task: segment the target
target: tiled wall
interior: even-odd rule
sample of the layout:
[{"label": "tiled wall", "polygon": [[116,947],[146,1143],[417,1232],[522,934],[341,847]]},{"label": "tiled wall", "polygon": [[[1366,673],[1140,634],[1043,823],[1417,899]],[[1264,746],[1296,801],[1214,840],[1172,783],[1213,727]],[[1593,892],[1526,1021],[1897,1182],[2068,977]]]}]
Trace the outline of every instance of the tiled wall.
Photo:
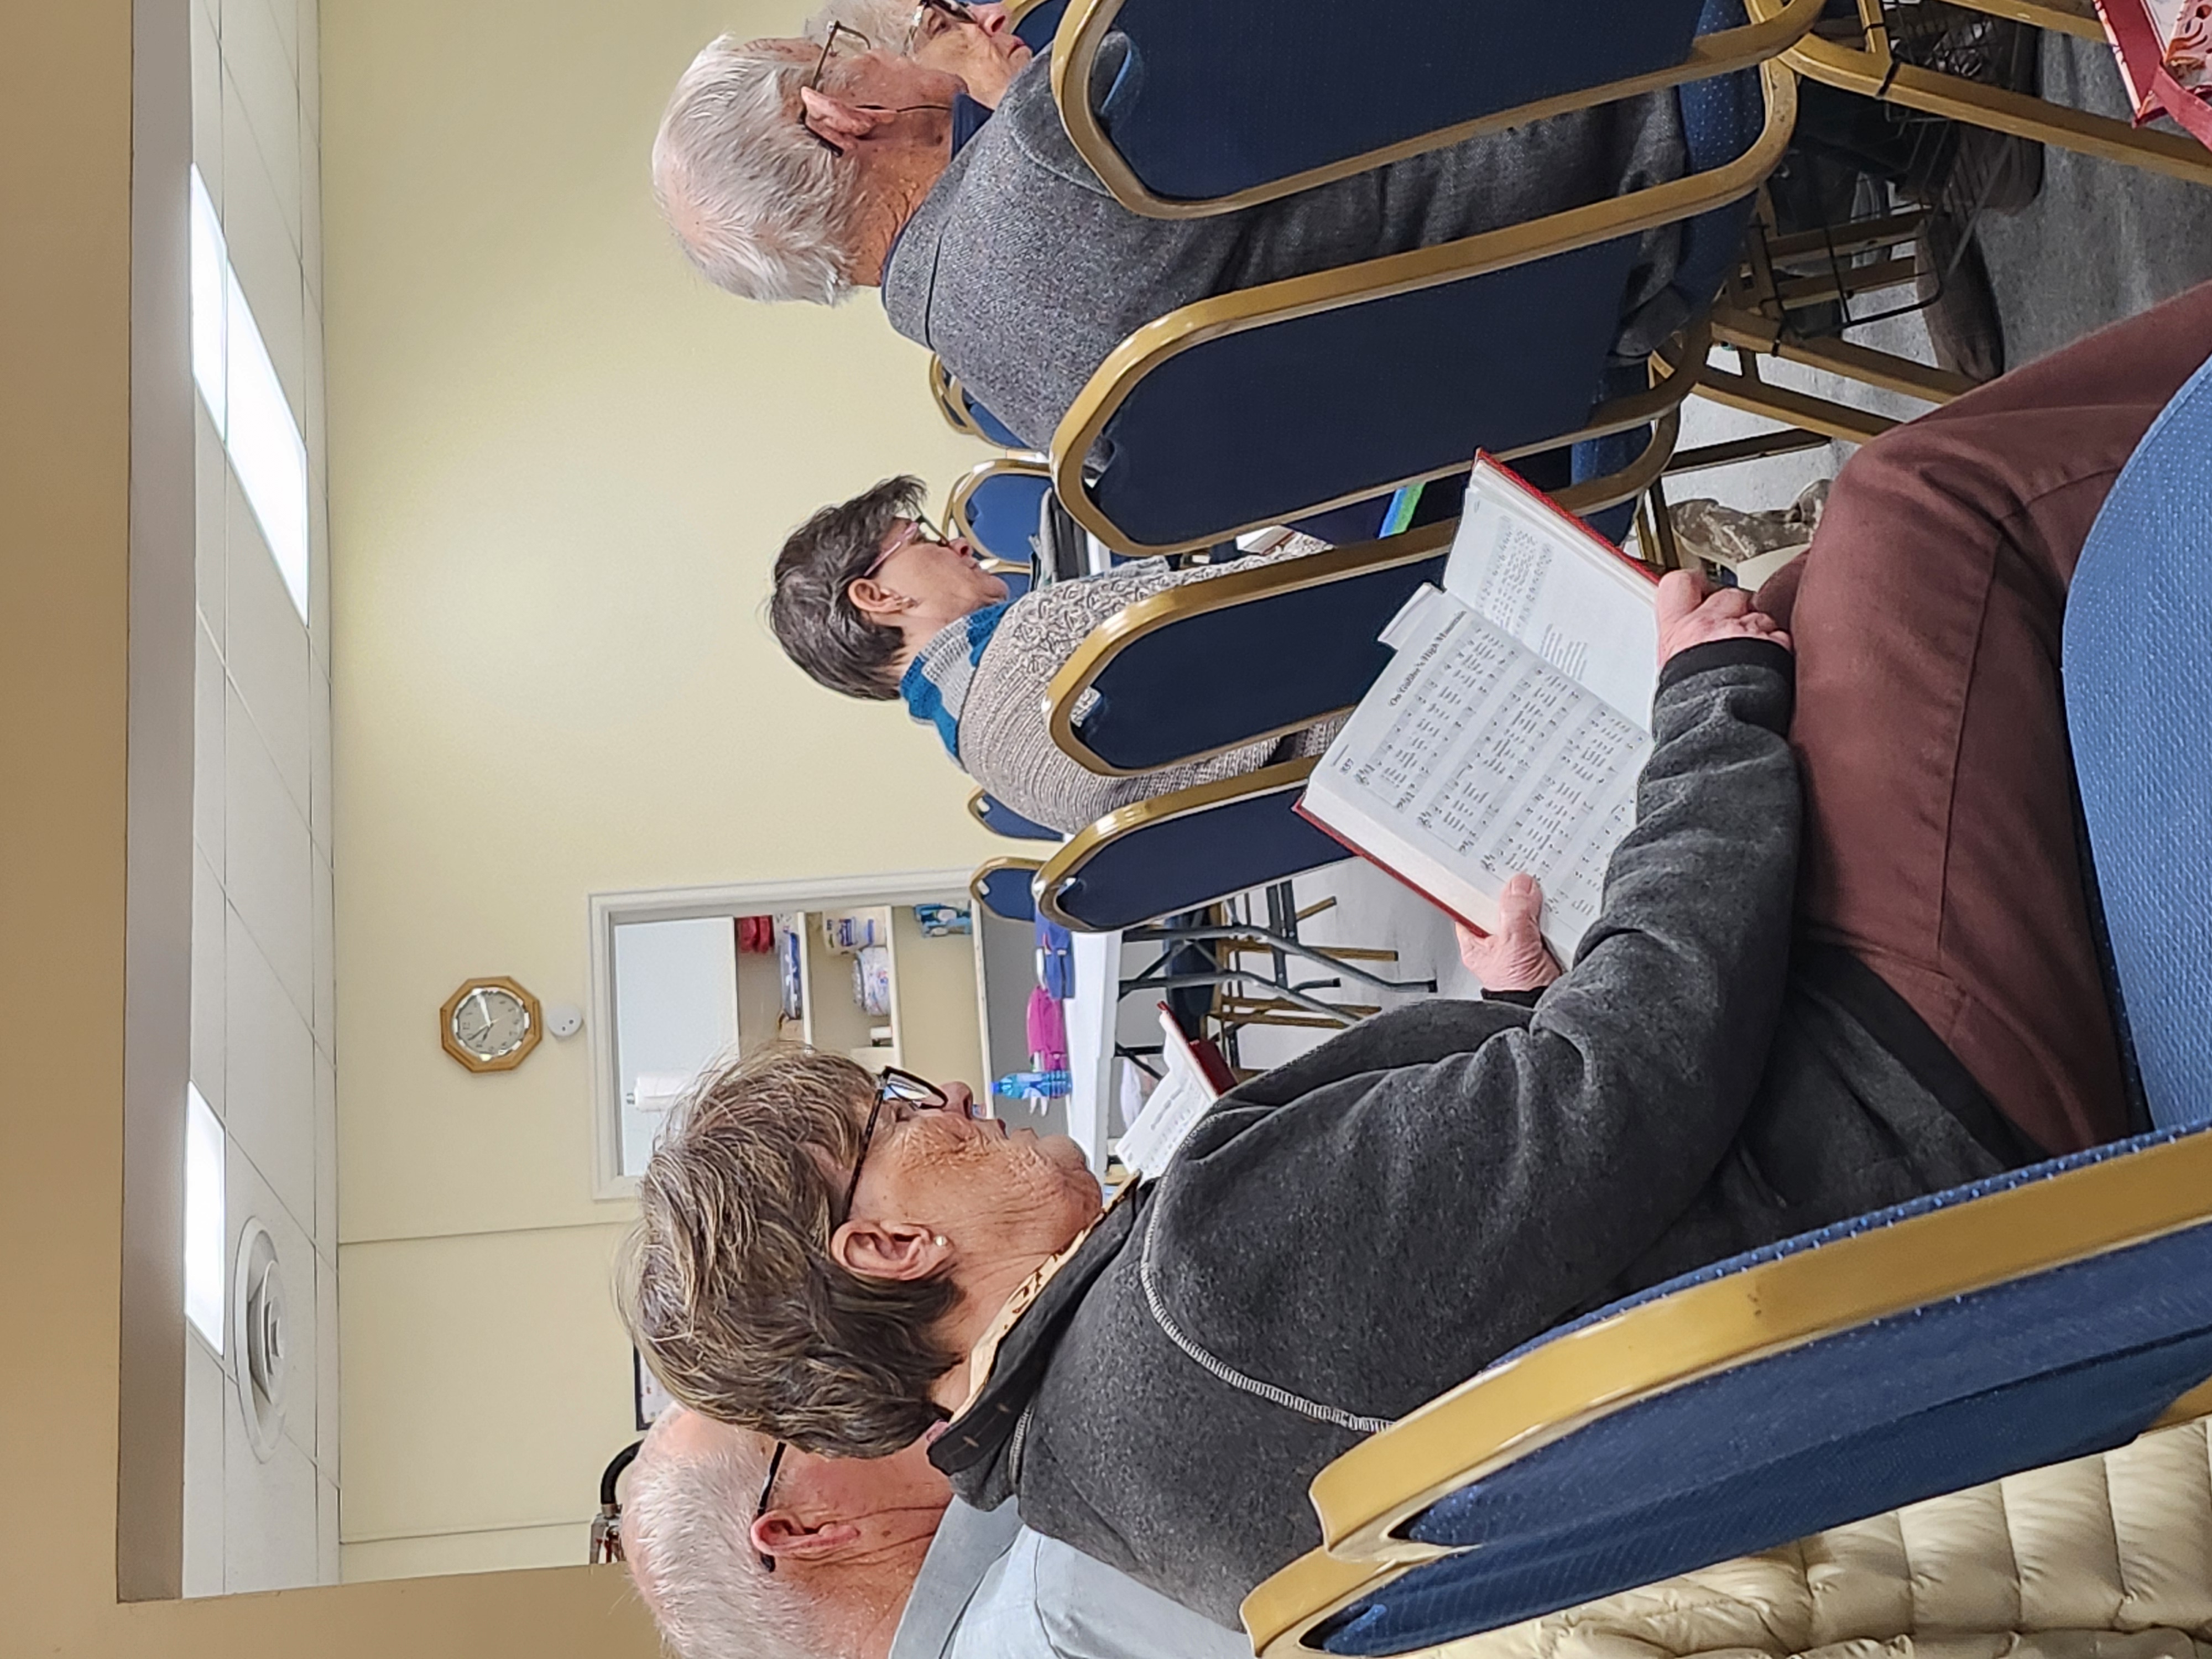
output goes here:
[{"label": "tiled wall", "polygon": [[200,1595],[338,1580],[335,1099],[327,528],[324,462],[317,0],[191,0],[194,160],[221,220],[229,256],[307,445],[310,482],[311,604],[303,626],[204,405],[198,412],[198,637],[191,1072],[194,1083],[225,1124],[228,1287],[240,1231],[253,1218],[265,1224],[277,1245],[289,1317],[288,1393],[283,1436],[265,1459],[250,1443],[235,1382],[236,1341],[221,1357],[193,1331],[187,1356],[185,1593]]}]

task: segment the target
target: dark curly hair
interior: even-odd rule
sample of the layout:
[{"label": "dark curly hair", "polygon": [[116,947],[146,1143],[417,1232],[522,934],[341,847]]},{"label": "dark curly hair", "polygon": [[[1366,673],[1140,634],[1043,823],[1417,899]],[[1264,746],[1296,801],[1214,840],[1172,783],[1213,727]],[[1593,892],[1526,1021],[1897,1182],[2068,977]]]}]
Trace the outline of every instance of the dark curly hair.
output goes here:
[{"label": "dark curly hair", "polygon": [[619,1300],[633,1340],[672,1397],[705,1415],[825,1455],[878,1456],[900,1450],[944,1416],[928,1390],[957,1360],[934,1334],[958,1294],[948,1275],[902,1282],[851,1274],[829,1254],[846,1176],[860,1156],[861,1113],[877,1085],[870,1073],[843,1056],[781,1044],[723,1065],[700,1083],[679,1108],[641,1179],[641,1216],[622,1267]]},{"label": "dark curly hair", "polygon": [[872,622],[854,605],[847,590],[876,560],[896,521],[918,516],[925,489],[919,477],[902,476],[881,482],[860,495],[817,511],[787,538],[775,562],[768,614],[770,627],[787,657],[818,684],[846,696],[886,702],[898,696],[898,674],[890,670],[903,642],[899,629]]}]

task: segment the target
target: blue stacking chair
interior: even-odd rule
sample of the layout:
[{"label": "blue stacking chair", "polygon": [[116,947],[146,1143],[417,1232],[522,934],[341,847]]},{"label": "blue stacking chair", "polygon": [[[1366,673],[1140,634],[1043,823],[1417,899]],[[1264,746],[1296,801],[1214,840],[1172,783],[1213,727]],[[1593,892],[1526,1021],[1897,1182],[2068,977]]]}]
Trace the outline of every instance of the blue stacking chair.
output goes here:
[{"label": "blue stacking chair", "polygon": [[928,360],[927,369],[932,399],[942,416],[954,430],[1009,451],[1030,454],[1029,446],[965,391],[933,353]]},{"label": "blue stacking chair", "polygon": [[1121,809],[1073,836],[1037,872],[1034,891],[1040,913],[1074,932],[1105,932],[1133,927],[1351,857],[1348,849],[1297,815],[1294,809],[1315,762],[1308,757],[1157,797]]},{"label": "blue stacking chair", "polygon": [[1036,920],[1031,884],[1040,866],[1037,860],[1002,858],[988,861],[978,868],[969,883],[970,898],[989,913],[1006,921],[1027,924]]},{"label": "blue stacking chair", "polygon": [[1051,46],[1067,8],[1067,0],[1040,0],[1039,3],[1024,5],[1018,3],[1008,8],[1014,33],[1036,52]]},{"label": "blue stacking chair", "polygon": [[968,809],[972,817],[994,834],[1006,838],[1030,841],[1060,842],[1066,839],[1060,832],[1030,820],[1007,807],[980,788],[969,796]]},{"label": "blue stacking chair", "polygon": [[948,528],[969,540],[991,559],[1028,571],[1033,563],[1041,511],[1051,489],[1048,468],[1041,457],[1005,456],[977,464],[957,480],[949,494],[945,515]]},{"label": "blue stacking chair", "polygon": [[[1067,7],[1054,45],[1054,88],[1075,148],[1124,206],[1150,217],[1193,217],[1253,205],[1427,150],[1563,112],[1753,67],[1790,47],[1817,20],[1823,0],[1777,0],[1772,18],[1723,27],[1700,22],[1701,0],[1649,0],[1609,7],[1475,4],[1364,8],[1352,14],[1324,0],[1079,0]],[[1110,31],[1128,40],[1133,64],[1104,109],[1093,109],[1088,97],[1096,54]]]},{"label": "blue stacking chair", "polygon": [[1376,636],[1422,583],[1439,581],[1457,522],[1454,519],[1379,540],[1263,565],[1166,590],[1132,605],[1093,629],[1055,676],[1048,692],[1048,726],[1056,744],[1094,772],[1119,776],[1194,759],[1297,729],[1353,706],[1387,667],[1391,654]]},{"label": "blue stacking chair", "polygon": [[[1741,240],[1746,202],[1785,151],[1796,116],[1796,84],[1786,70],[1770,62],[1758,70],[1760,121],[1728,134],[1729,158],[1663,185],[1475,236],[1210,298],[1146,325],[1109,355],[1062,420],[1051,445],[1054,486],[1073,517],[1119,552],[1164,553],[1212,544],[1258,526],[1293,520],[1465,468],[1478,448],[1509,459],[1657,424],[1633,463],[1560,492],[1561,505],[1584,514],[1634,498],[1659,474],[1673,448],[1675,408],[1694,386],[1708,349],[1701,320],[1645,390],[1606,399],[1601,394],[1628,271],[1641,231],[1719,214],[1711,242],[1732,251]],[[1680,274],[1686,312],[1710,307],[1728,266],[1705,259]],[[1723,112],[1741,99],[1698,94]]]},{"label": "blue stacking chair", "polygon": [[2115,485],[2080,561],[2064,629],[2064,681],[2078,780],[2116,981],[2114,1003],[2154,1127],[2149,1133],[1908,1203],[1709,1267],[1546,1335],[1335,1462],[1313,1484],[1325,1547],[1267,1581],[1246,1600],[1245,1618],[1259,1653],[1397,1654],[1553,1611],[1930,1497],[2124,1443],[2149,1427],[2212,1413],[2212,569],[2201,531],[2212,504],[2212,364],[2165,411]]}]

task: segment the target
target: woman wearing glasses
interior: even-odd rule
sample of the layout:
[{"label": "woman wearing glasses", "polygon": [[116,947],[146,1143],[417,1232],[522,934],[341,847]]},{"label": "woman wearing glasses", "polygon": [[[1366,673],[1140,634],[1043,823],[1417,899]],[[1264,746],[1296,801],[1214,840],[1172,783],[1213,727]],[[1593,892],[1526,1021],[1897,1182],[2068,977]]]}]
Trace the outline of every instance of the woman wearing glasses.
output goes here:
[{"label": "woman wearing glasses", "polygon": [[[1323,750],[1338,726],[1331,720],[1283,738],[1241,745],[1207,759],[1118,778],[1091,773],[1052,742],[1042,710],[1052,678],[1095,626],[1126,607],[1169,587],[1248,567],[1251,560],[1176,572],[1146,560],[1106,575],[1049,585],[1008,603],[1005,582],[979,566],[965,542],[945,538],[921,515],[921,481],[900,477],[817,514],[789,537],[776,562],[768,619],[787,656],[820,684],[849,697],[904,702],[915,719],[933,726],[953,760],[1000,802],[1036,822],[1070,833],[1129,803]],[[1297,536],[1263,559],[1296,556],[1321,544]]]}]

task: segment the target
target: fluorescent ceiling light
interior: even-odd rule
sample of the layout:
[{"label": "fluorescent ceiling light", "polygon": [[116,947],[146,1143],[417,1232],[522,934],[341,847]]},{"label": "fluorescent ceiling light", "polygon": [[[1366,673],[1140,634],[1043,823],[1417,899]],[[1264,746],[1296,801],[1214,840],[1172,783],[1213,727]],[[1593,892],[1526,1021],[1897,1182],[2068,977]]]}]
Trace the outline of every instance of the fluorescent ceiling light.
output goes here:
[{"label": "fluorescent ceiling light", "polygon": [[191,170],[191,308],[194,379],[301,622],[307,619],[309,592],[308,474],[304,441],[242,288],[229,261],[221,224],[196,164]]},{"label": "fluorescent ceiling light", "polygon": [[185,1316],[218,1355],[224,1349],[226,1263],[225,1130],[196,1086],[187,1084],[184,1261]]}]

